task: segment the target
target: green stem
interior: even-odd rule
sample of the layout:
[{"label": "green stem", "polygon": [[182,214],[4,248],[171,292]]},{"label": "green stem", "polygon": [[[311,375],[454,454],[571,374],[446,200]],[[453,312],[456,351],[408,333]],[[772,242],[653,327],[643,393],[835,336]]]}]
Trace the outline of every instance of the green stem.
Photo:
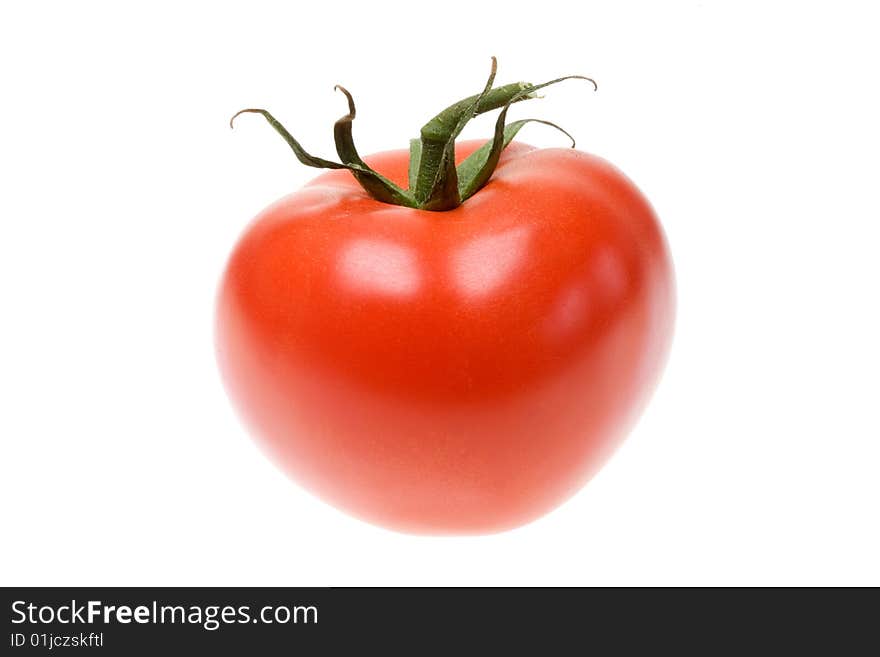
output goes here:
[{"label": "green stem", "polygon": [[475,116],[481,100],[491,91],[497,69],[497,60],[492,56],[492,65],[490,74],[481,93],[452,105],[432,119],[421,131],[421,154],[414,195],[421,208],[439,211],[452,209],[460,205],[461,201],[458,190],[458,180],[455,164],[455,140],[470,119]]}]

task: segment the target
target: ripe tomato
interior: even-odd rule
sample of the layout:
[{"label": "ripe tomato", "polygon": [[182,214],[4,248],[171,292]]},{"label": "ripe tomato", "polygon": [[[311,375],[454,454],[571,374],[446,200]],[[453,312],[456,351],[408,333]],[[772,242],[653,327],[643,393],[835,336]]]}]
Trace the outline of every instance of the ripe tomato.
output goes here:
[{"label": "ripe tomato", "polygon": [[[537,149],[515,142],[503,153],[492,178],[481,191],[455,209],[437,213],[372,200],[346,170],[331,171],[263,211],[247,228],[231,255],[220,286],[215,339],[220,366],[231,398],[264,447],[294,479],[326,501],[362,519],[403,531],[435,533],[479,533],[503,530],[531,521],[567,499],[595,473],[632,425],[656,382],[670,342],[674,309],[673,275],[666,243],[653,210],[633,184],[604,160],[572,149]],[[366,158],[366,163],[399,185],[406,184],[409,153],[393,150]],[[475,150],[481,142],[458,144],[457,162]]]}]

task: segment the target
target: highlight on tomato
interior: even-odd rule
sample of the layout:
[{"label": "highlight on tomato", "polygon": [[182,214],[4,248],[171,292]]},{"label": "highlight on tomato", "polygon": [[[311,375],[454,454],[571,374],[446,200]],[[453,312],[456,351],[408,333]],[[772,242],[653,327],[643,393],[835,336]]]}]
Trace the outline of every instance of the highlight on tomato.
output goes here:
[{"label": "highlight on tomato", "polygon": [[[540,84],[520,82],[495,87],[495,59],[483,90],[449,106],[425,124],[409,148],[360,157],[352,138],[355,100],[340,86],[349,110],[333,127],[339,162],[312,156],[268,110],[251,108],[240,112],[260,115],[282,136],[301,164],[328,170],[302,188],[268,206],[247,226],[231,253],[219,286],[215,332],[218,363],[230,398],[258,443],[293,479],[325,501],[361,519],[399,531],[435,534],[491,533],[519,526],[543,515],[577,492],[608,458],[633,425],[659,378],[671,341],[674,313],[674,280],[669,251],[660,224],[648,201],[630,180],[607,161],[570,147],[539,149],[513,140],[524,126],[539,119],[506,121],[510,105],[535,98],[539,89],[570,79],[592,80],[575,75]],[[489,140],[455,142],[472,116],[500,109]]]}]

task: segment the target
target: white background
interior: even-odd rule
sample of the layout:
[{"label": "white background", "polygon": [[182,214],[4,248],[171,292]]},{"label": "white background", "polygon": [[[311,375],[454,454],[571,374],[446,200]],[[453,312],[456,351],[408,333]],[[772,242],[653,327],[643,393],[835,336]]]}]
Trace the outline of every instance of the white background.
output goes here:
[{"label": "white background", "polygon": [[[867,3],[535,3],[446,2],[141,3],[5,3],[0,11],[0,334],[0,583],[7,585],[363,585],[880,584],[880,442],[880,293],[880,150],[876,23]],[[492,54],[499,56],[499,83],[583,73],[599,80],[598,94],[573,81],[547,90],[545,99],[514,108],[510,117],[540,116],[559,122],[577,136],[580,148],[608,157],[632,177],[653,202],[667,230],[677,270],[679,298],[677,334],[668,369],[643,420],[608,466],[573,500],[528,527],[489,537],[439,539],[398,535],[351,519],[300,490],[257,450],[230,408],[215,370],[212,341],[213,300],[220,269],[239,232],[259,209],[314,176],[258,117],[243,117],[233,133],[225,121],[241,106],[268,106],[315,153],[332,156],[331,124],[345,109],[334,83],[347,84],[360,104],[355,133],[362,153],[401,147],[435,111],[482,86]],[[563,136],[531,125],[520,137],[538,146],[564,145]],[[481,117],[463,136],[488,136],[493,117]]]}]

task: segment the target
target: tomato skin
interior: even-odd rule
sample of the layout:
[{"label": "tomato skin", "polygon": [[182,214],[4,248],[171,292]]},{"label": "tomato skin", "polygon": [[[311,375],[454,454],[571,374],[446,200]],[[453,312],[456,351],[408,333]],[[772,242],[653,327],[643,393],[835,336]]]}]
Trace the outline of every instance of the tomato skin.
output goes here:
[{"label": "tomato skin", "polygon": [[[672,338],[674,287],[670,256],[661,228],[649,204],[631,182],[604,160],[570,149],[537,149],[514,142],[504,153],[491,181],[464,205],[447,212],[432,212],[382,204],[368,197],[346,171],[330,171],[263,211],[246,229],[230,257],[219,290],[216,327],[217,360],[232,401],[261,444],[294,479],[326,501],[362,519],[397,530],[420,533],[486,533],[515,527],[539,517],[572,495],[597,471],[631,426],[656,383]],[[409,153],[394,150],[367,158],[369,165],[404,186]],[[483,142],[465,142],[456,146],[460,161]]]}]

